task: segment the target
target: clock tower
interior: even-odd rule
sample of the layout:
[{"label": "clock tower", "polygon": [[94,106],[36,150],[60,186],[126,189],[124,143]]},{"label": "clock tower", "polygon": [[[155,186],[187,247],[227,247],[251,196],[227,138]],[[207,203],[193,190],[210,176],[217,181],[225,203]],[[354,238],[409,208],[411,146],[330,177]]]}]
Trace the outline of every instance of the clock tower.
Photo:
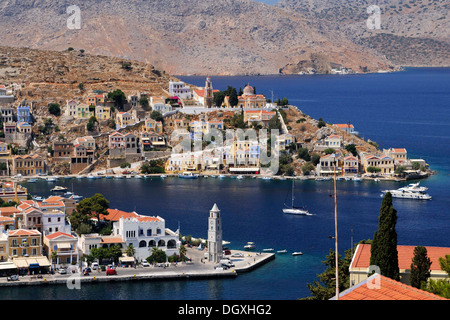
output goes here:
[{"label": "clock tower", "polygon": [[208,222],[208,261],[211,262],[218,263],[222,257],[222,224],[221,220],[220,211],[215,203],[213,207],[210,211],[210,214]]}]

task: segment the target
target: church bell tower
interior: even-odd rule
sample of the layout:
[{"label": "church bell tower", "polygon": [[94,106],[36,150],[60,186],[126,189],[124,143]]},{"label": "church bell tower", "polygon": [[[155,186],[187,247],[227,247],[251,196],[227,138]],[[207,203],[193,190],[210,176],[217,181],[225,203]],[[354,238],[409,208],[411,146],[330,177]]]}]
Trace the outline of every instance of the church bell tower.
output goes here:
[{"label": "church bell tower", "polygon": [[205,85],[205,98],[204,96],[205,102],[205,107],[210,108],[212,108],[214,103],[213,89],[212,84],[210,77],[207,77]]},{"label": "church bell tower", "polygon": [[213,207],[210,211],[210,214],[208,224],[208,261],[216,263],[220,262],[222,255],[223,248],[222,247],[222,225],[220,211],[215,203]]}]

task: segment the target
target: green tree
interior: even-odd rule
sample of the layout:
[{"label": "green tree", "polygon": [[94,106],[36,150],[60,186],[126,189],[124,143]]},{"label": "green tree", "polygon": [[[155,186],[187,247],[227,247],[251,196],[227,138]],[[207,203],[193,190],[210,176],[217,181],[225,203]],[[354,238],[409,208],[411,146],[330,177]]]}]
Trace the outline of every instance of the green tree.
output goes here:
[{"label": "green tree", "polygon": [[214,105],[218,107],[221,107],[224,101],[225,95],[225,93],[221,91],[217,92],[215,92],[213,93],[213,97]]},{"label": "green tree", "polygon": [[313,153],[311,156],[311,163],[316,166],[320,161],[320,155],[316,153]]},{"label": "green tree", "polygon": [[299,148],[297,154],[298,152],[298,156],[301,160],[302,159],[306,161],[310,161],[311,159],[311,157],[309,153],[308,149],[304,148]]},{"label": "green tree", "polygon": [[370,167],[367,167],[367,172],[372,173],[376,173],[381,172],[381,168],[372,166],[368,166]]},{"label": "green tree", "polygon": [[[307,284],[308,289],[311,291],[312,296],[302,299],[305,300],[328,300],[336,295],[336,270],[335,251],[331,249],[325,260],[321,262],[327,267],[324,272],[317,275],[319,281],[315,280],[312,284]],[[344,259],[340,254],[338,260],[339,284],[339,293],[349,288],[350,283],[349,278],[349,267],[351,263],[353,251],[351,248],[345,251]]]},{"label": "green tree", "polygon": [[163,250],[156,248],[158,247],[153,247],[151,255],[146,259],[149,263],[163,263],[167,261],[167,257],[165,252]]},{"label": "green tree", "polygon": [[324,152],[326,155],[333,154],[335,151],[336,150],[332,148],[328,148],[324,150]]},{"label": "green tree", "polygon": [[113,259],[114,263],[118,263],[119,258],[123,256],[122,250],[120,246],[120,245],[115,244],[117,245],[113,245],[107,249],[107,257]]},{"label": "green tree", "polygon": [[89,198],[86,198],[82,200],[77,204],[76,209],[78,213],[87,217],[90,219],[93,218],[97,218],[98,223],[100,220],[100,215],[108,215],[109,202],[102,194],[96,193],[95,195]]},{"label": "green tree", "polygon": [[427,255],[427,249],[422,246],[416,246],[414,250],[414,256],[412,260],[411,266],[411,270],[410,279],[411,286],[415,287],[419,289],[423,286],[424,282],[426,284],[429,277],[430,277],[430,273],[431,259]]},{"label": "green tree", "polygon": [[145,109],[147,109],[149,106],[149,102],[147,97],[143,96],[142,96],[139,101],[139,104]]},{"label": "green tree", "polygon": [[158,111],[154,110],[150,115],[150,118],[157,121],[163,121],[163,115]]},{"label": "green tree", "polygon": [[348,152],[351,152],[353,156],[357,156],[357,150],[355,144],[348,144],[350,145],[346,145],[345,148]]},{"label": "green tree", "polygon": [[[422,289],[435,294],[441,296],[445,298],[450,299],[450,280],[446,279],[440,279],[436,280],[430,279],[429,280],[426,286],[422,287]],[[444,259],[444,257],[440,257],[439,260],[440,266],[442,271],[445,271],[448,275],[450,278],[450,255],[446,255]]]},{"label": "green tree", "polygon": [[301,169],[302,169],[303,174],[305,175],[309,175],[311,171],[313,171],[315,167],[314,166],[311,162],[306,162],[308,163],[303,164]]},{"label": "green tree", "polygon": [[379,266],[381,274],[394,280],[399,280],[399,267],[398,263],[397,240],[396,226],[397,218],[397,211],[394,209],[392,201],[392,194],[388,191],[383,198],[379,216],[378,231],[375,232],[373,241],[371,247],[371,252],[370,265]]},{"label": "green tree", "polygon": [[48,110],[50,114],[57,116],[59,116],[61,113],[61,109],[59,104],[57,103],[50,103],[48,106]]},{"label": "green tree", "polygon": [[412,169],[415,170],[419,170],[420,168],[420,163],[418,162],[413,162],[412,165]]},{"label": "green tree", "polygon": [[125,251],[126,255],[129,257],[134,257],[135,253],[135,249],[133,245],[131,244],[129,245],[128,245]]},{"label": "green tree", "polygon": [[114,102],[116,108],[120,109],[118,110],[123,110],[123,107],[126,101],[126,97],[124,93],[124,92],[119,89],[114,90],[116,91],[110,92],[109,92],[107,96],[109,100]]},{"label": "green tree", "polygon": [[319,118],[317,125],[318,128],[322,128],[322,127],[326,126],[326,125],[325,121],[321,118]]}]

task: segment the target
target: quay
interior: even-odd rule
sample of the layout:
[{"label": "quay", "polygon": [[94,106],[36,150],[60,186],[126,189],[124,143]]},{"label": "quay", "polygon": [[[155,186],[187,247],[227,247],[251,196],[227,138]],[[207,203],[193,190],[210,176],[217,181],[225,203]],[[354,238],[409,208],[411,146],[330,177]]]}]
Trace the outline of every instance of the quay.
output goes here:
[{"label": "quay", "polygon": [[[19,276],[19,280],[15,281],[7,281],[6,277],[0,278],[0,287],[11,286],[48,285],[67,285],[69,289],[77,283],[97,283],[111,281],[132,281],[173,280],[186,280],[226,278],[235,278],[240,274],[254,270],[272,260],[276,258],[274,253],[235,250],[231,250],[229,257],[234,266],[227,269],[215,269],[216,264],[205,262],[203,258],[205,250],[199,250],[196,248],[188,248],[187,255],[192,261],[175,264],[168,264],[164,266],[161,264],[148,267],[139,266],[135,267],[116,267],[117,275],[106,275],[105,271],[94,270],[86,276],[81,273],[65,274],[44,274],[40,277],[27,275],[25,276]],[[241,257],[231,257],[232,254],[241,253]]]}]

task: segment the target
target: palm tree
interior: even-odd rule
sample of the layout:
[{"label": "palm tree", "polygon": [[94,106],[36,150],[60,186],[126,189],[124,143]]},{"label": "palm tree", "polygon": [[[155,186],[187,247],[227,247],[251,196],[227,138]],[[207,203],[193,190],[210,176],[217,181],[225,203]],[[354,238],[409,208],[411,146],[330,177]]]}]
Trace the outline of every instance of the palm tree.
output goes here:
[{"label": "palm tree", "polygon": [[185,246],[183,245],[181,245],[179,251],[181,259],[184,261],[186,257],[187,250]]},{"label": "palm tree", "polygon": [[52,263],[56,261],[57,261],[58,257],[58,254],[56,250],[53,250],[51,253],[51,259]]}]

